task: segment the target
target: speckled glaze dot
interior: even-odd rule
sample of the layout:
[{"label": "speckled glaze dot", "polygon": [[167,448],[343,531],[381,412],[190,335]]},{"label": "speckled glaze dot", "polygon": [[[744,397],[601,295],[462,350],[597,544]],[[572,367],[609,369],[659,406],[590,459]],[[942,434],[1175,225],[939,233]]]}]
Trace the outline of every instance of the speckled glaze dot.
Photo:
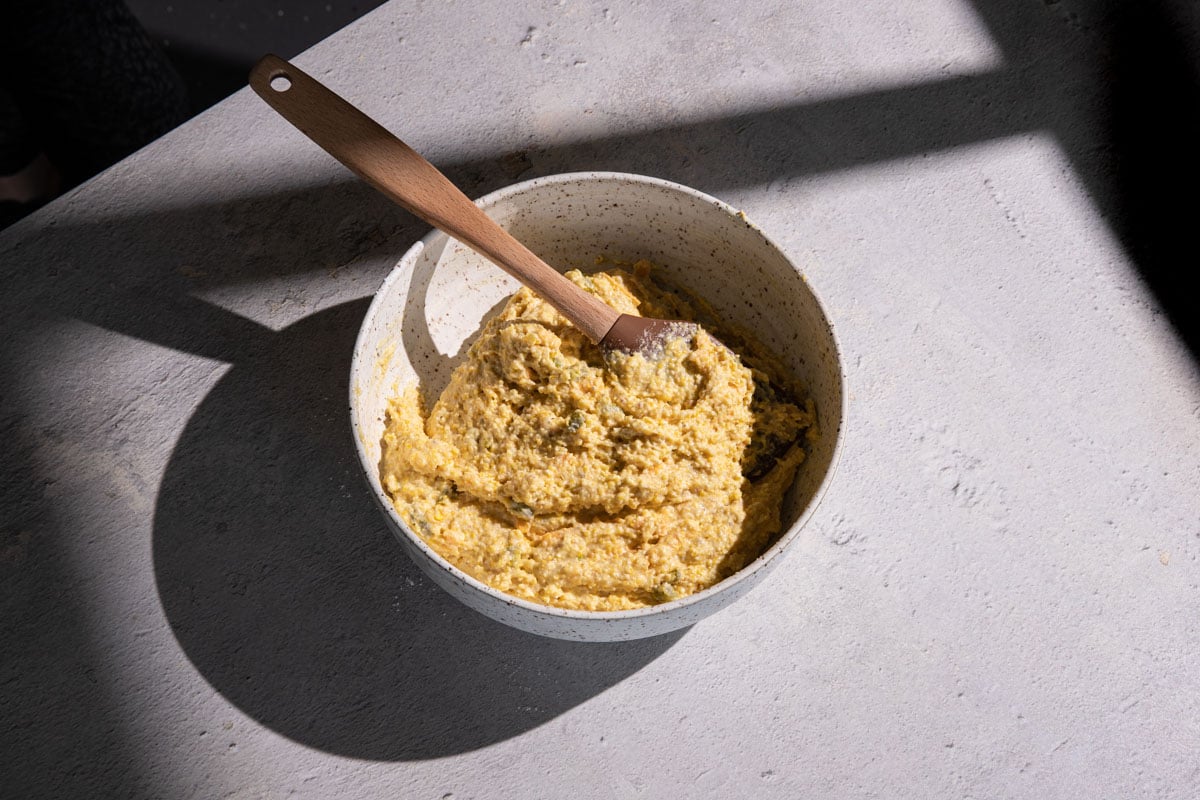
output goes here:
[{"label": "speckled glaze dot", "polygon": [[464,604],[502,623],[537,634],[580,641],[627,640],[656,635],[689,626],[741,597],[763,578],[802,530],[834,473],[842,437],[845,396],[839,350],[828,317],[798,267],[739,211],[701,192],[667,181],[631,174],[590,172],[546,176],[499,190],[477,201],[488,214],[552,266],[596,271],[597,256],[619,261],[652,260],[665,280],[705,298],[727,320],[752,330],[806,386],[817,406],[820,439],[812,447],[782,510],[784,531],[759,558],[728,579],[700,593],[657,606],[620,612],[588,612],[553,608],[506,595],[461,572],[436,553],[400,519],[380,483],[379,468],[387,402],[403,388],[418,381],[426,398],[438,397],[481,326],[520,285],[492,263],[436,230],[410,248],[382,284],[365,318],[354,350],[350,386],[351,424],[360,461],[377,503],[405,551],[432,580]]}]

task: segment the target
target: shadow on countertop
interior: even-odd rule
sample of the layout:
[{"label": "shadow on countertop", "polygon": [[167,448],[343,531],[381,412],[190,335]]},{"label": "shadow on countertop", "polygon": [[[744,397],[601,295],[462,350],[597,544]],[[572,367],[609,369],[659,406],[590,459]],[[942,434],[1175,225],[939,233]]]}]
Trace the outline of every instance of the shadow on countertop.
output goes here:
[{"label": "shadow on countertop", "polygon": [[346,402],[350,351],[368,301],[364,299],[319,312],[280,332],[266,332],[206,396],[178,442],[160,487],[154,526],[154,565],[162,606],[183,649],[207,680],[235,705],[270,728],[307,745],[338,754],[378,760],[433,758],[485,746],[533,728],[624,679],[673,645],[684,632],[629,643],[587,644],[558,641],[512,630],[465,608],[424,577],[387,533],[363,480],[347,425]]},{"label": "shadow on countertop", "polygon": [[1200,364],[1200,304],[1195,288],[1200,265],[1200,248],[1195,233],[1200,214],[1200,49],[1200,6],[1192,4],[1192,29],[1187,28],[1164,0],[1148,0],[1123,6],[1103,32],[1107,38],[1110,57],[1105,64],[1106,110],[1104,126],[1115,182],[1112,192],[1096,187],[1093,192],[1144,281],[1196,360]]},{"label": "shadow on countertop", "polygon": [[223,0],[218,3],[181,3],[176,0],[123,0],[172,63],[186,87],[192,114],[201,112],[244,86],[251,66],[265,53],[272,52],[290,59],[383,4],[385,0],[355,0],[332,3],[325,0],[289,0],[285,4],[274,0]]},{"label": "shadow on countertop", "polygon": [[[362,184],[348,180],[326,186],[33,231],[42,263],[53,263],[53,297],[6,268],[0,283],[13,314],[81,322],[231,365],[193,410],[157,483],[152,522],[152,557],[159,602],[183,653],[215,691],[257,722],[306,746],[354,758],[396,760],[435,758],[486,746],[534,728],[625,679],[677,643],[686,631],[631,643],[585,644],[548,639],[510,629],[464,607],[425,578],[393,539],[363,480],[349,429],[346,396],[352,346],[370,297],[335,304],[277,331],[198,298],[206,290],[249,280],[267,281],[290,274],[333,271],[359,258],[391,263],[426,227]],[[28,430],[18,393],[0,396],[0,428],[13,446],[3,466],[0,500],[11,515],[0,532],[0,563],[7,587],[0,603],[0,634],[8,649],[0,673],[0,740],[6,743],[5,787],[28,797],[146,794],[121,721],[113,718],[118,703],[98,676],[87,611],[72,602],[70,563],[47,546],[56,542],[53,494],[57,478],[38,465],[38,442],[69,437],[71,428],[109,427],[111,421],[76,413],[50,428]],[[477,163],[456,179],[477,194],[512,182],[503,160]],[[19,379],[20,344],[0,341],[0,380],[15,387]],[[203,231],[187,245],[160,233],[164,230]],[[123,263],[120,274],[97,275],[93,263]],[[24,247],[0,248],[9,264],[21,264]]]}]

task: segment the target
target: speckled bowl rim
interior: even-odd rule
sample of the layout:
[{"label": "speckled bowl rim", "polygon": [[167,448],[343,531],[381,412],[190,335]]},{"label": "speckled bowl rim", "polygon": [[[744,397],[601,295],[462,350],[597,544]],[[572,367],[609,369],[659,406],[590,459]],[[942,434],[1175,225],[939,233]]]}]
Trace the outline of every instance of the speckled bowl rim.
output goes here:
[{"label": "speckled bowl rim", "polygon": [[[841,402],[840,415],[829,465],[805,509],[777,541],[757,558],[732,575],[704,590],[669,602],[641,608],[615,611],[588,611],[562,608],[532,602],[498,590],[457,568],[431,547],[403,521],[384,491],[376,490],[370,470],[378,470],[378,464],[371,464],[362,439],[354,429],[358,402],[353,379],[375,316],[388,289],[402,274],[402,267],[446,234],[434,228],[406,250],[376,292],[362,322],[353,350],[349,397],[352,434],[358,456],[373,497],[383,512],[411,542],[445,570],[465,584],[504,603],[554,617],[584,620],[632,620],[666,613],[698,603],[711,596],[727,591],[766,567],[785,550],[805,526],[820,503],[839,465],[848,410],[845,372],[839,343],[826,306],[793,260],[778,244],[734,207],[717,198],[676,182],[639,174],[604,171],[581,171],[543,176],[503,187],[475,200],[477,206],[486,209],[510,197],[541,187],[564,183],[593,182],[641,183],[675,191],[712,205],[731,217],[751,224],[770,248],[778,252],[804,282],[813,298],[830,335],[836,360]],[[822,437],[830,434],[821,430]]]}]

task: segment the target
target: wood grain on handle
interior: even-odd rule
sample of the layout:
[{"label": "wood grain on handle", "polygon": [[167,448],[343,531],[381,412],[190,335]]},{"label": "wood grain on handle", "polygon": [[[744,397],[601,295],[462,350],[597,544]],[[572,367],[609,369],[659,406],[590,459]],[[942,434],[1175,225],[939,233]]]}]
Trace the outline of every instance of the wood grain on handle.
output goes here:
[{"label": "wood grain on handle", "polygon": [[605,337],[620,314],[574,284],[545,263],[495,223],[429,162],[369,117],[304,72],[277,56],[267,55],[257,63],[250,74],[250,85],[271,107],[330,154],[378,190],[415,215],[481,253],[543,297],[596,343]]}]

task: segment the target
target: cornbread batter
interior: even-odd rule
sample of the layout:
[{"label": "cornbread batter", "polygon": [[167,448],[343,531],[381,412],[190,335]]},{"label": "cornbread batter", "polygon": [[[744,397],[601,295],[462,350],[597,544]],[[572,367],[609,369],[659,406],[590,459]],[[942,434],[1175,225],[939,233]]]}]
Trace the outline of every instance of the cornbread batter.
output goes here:
[{"label": "cornbread batter", "polygon": [[[465,572],[502,591],[533,601],[576,610],[621,610],[659,603],[697,592],[731,575],[758,555],[780,527],[780,504],[805,454],[799,440],[815,433],[813,407],[799,405],[781,369],[752,342],[742,342],[745,362],[702,330],[690,339],[670,339],[659,357],[603,352],[529,289],[521,289],[486,327],[428,414],[415,386],[391,402],[381,465],[382,481],[402,518],[441,555]],[[622,313],[694,321],[703,310],[649,282],[647,262],[639,262],[635,275],[618,270],[586,276],[574,270],[566,276]],[[723,340],[736,346],[737,335],[718,330]]]}]

